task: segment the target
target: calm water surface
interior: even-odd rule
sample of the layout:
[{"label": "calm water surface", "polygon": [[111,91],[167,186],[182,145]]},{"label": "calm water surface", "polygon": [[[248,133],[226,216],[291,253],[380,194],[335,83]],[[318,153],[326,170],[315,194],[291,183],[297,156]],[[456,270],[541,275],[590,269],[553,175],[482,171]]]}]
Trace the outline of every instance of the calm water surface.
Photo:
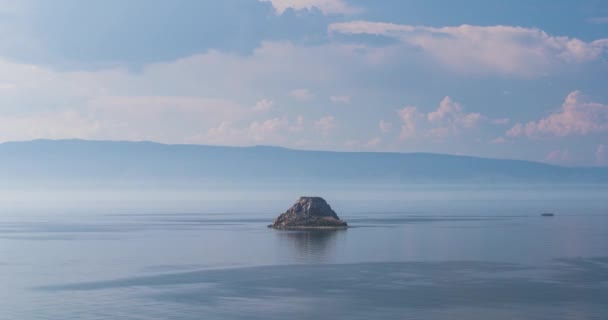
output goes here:
[{"label": "calm water surface", "polygon": [[[26,213],[5,209],[0,218],[0,319],[361,319],[608,319],[608,198],[600,191],[592,195],[544,197],[512,197],[508,200],[469,197],[458,201],[439,201],[435,198],[412,202],[383,199],[352,204],[339,196],[335,203],[328,199],[352,228],[339,231],[280,231],[267,229],[266,225],[280,212],[256,203],[242,213],[194,210],[194,205],[186,211],[131,209],[89,212],[86,208],[49,212],[35,210]],[[546,218],[538,216],[545,209],[554,210],[556,217]],[[295,197],[276,201],[286,210]]]}]

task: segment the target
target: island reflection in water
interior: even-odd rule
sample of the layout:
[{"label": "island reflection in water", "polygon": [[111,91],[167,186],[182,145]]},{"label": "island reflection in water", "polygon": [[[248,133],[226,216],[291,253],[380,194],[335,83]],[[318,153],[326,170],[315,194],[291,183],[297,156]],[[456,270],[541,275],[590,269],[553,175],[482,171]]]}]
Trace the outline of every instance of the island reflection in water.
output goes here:
[{"label": "island reflection in water", "polygon": [[345,236],[347,229],[341,228],[337,229],[319,229],[297,230],[276,230],[277,243],[280,245],[280,252],[287,252],[293,254],[294,261],[301,263],[325,263],[330,261],[335,252],[337,240],[339,236]]}]

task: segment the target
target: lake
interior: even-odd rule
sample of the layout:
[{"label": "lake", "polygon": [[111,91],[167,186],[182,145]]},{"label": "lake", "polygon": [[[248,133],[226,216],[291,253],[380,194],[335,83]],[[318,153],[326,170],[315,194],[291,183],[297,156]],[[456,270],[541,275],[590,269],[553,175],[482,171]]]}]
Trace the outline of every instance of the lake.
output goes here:
[{"label": "lake", "polygon": [[[590,186],[572,187],[539,186],[413,187],[396,190],[323,190],[321,194],[351,227],[343,231],[278,231],[265,227],[305,192],[291,190],[244,192],[198,190],[164,191],[4,191],[0,230],[0,319],[423,319],[608,319],[608,194],[603,187]],[[555,213],[555,217],[540,217],[546,211]]]}]

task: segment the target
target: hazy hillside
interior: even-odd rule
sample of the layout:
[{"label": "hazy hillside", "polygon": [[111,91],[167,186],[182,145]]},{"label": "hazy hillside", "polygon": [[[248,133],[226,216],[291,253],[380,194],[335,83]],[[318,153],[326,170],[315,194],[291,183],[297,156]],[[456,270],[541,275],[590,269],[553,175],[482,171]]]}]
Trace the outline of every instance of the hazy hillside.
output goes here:
[{"label": "hazy hillside", "polygon": [[529,182],[538,183],[608,183],[608,168],[568,168],[526,161],[489,159],[462,156],[416,153],[331,152],[294,150],[276,147],[230,147],[191,145],[168,145],[146,142],[124,142],[69,140],[37,140],[26,142],[11,142],[0,144],[0,177],[3,185],[14,185],[27,186],[32,184],[123,185],[183,186],[202,185],[231,185],[248,186],[276,184],[401,184],[438,182],[445,183],[468,183],[473,182],[496,183]]}]

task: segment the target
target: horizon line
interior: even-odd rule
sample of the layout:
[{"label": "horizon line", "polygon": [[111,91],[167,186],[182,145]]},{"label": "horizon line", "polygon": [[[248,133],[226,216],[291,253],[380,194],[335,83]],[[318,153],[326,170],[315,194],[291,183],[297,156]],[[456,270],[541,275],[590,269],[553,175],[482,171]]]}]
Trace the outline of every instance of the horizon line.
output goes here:
[{"label": "horizon line", "polygon": [[412,151],[413,152],[390,151],[353,151],[331,150],[305,149],[294,148],[277,145],[230,145],[208,144],[184,143],[170,143],[147,140],[123,140],[101,139],[65,138],[56,139],[46,138],[36,138],[38,139],[20,140],[11,140],[0,142],[0,145],[15,143],[48,142],[78,142],[121,143],[148,144],[153,144],[165,146],[190,146],[207,147],[230,148],[273,148],[291,151],[308,152],[343,153],[378,154],[411,155],[430,155],[480,159],[506,161],[512,161],[541,164],[555,167],[570,168],[608,168],[608,166],[570,166],[532,160],[509,158],[499,158],[475,155],[457,154],[428,152]]}]

